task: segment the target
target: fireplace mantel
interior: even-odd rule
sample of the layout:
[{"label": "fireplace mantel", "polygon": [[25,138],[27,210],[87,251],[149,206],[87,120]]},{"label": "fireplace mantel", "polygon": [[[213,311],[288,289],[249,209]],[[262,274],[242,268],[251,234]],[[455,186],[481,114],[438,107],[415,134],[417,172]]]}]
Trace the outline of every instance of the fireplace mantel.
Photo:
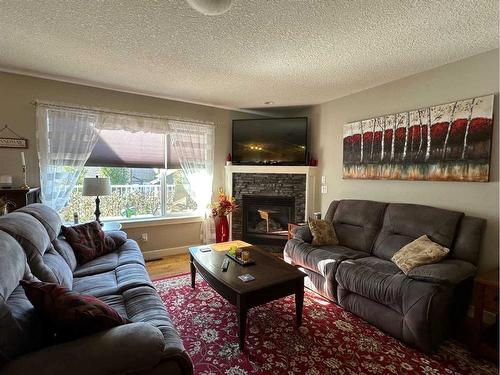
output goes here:
[{"label": "fireplace mantel", "polygon": [[[318,167],[304,166],[282,166],[244,165],[229,165],[225,167],[225,191],[228,195],[233,196],[233,174],[296,174],[305,175],[306,179],[305,200],[305,216],[304,220],[311,216],[315,210],[315,195],[318,187],[317,176]],[[230,228],[230,238],[232,238],[232,222]]]}]

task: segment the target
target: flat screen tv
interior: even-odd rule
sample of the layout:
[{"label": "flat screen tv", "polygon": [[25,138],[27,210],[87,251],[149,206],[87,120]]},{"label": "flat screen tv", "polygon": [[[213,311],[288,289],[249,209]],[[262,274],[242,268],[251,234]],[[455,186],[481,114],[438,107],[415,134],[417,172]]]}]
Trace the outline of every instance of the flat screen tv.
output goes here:
[{"label": "flat screen tv", "polygon": [[307,117],[298,117],[296,118],[245,119],[237,120],[233,120],[232,155],[233,164],[258,165],[307,165]]}]

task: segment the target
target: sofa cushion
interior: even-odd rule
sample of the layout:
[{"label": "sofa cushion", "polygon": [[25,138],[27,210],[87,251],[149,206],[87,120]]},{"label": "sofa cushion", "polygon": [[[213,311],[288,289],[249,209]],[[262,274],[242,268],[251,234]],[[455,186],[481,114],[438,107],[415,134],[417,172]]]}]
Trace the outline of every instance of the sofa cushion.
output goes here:
[{"label": "sofa cushion", "polygon": [[385,260],[390,260],[395,253],[404,246],[425,234],[433,241],[445,247],[451,249],[459,221],[462,217],[463,213],[420,205],[410,204],[389,204],[385,212],[383,226],[376,240],[374,247],[373,254]]},{"label": "sofa cushion", "polygon": [[77,262],[75,254],[70,244],[65,240],[64,236],[60,236],[51,242],[54,248],[64,259],[73,272],[77,266]]},{"label": "sofa cushion", "polygon": [[152,284],[145,268],[142,264],[131,263],[118,266],[114,269],[106,272],[80,277],[74,277],[73,282],[73,290],[80,293],[92,295],[98,297],[105,295],[118,294],[128,289],[140,286],[148,286],[152,287]]},{"label": "sofa cushion", "polygon": [[19,285],[19,280],[32,277],[26,262],[26,256],[19,244],[13,237],[0,230],[0,367],[6,362],[18,356],[36,349],[43,345],[43,327],[42,323],[36,314],[31,304],[28,300],[23,290]]},{"label": "sofa cushion", "polygon": [[305,242],[311,243],[313,238],[310,230],[308,225],[299,225],[301,226],[294,227],[291,231],[293,238],[296,239],[301,240]]},{"label": "sofa cushion", "polygon": [[412,270],[417,267],[438,262],[444,258],[449,253],[449,249],[434,242],[427,237],[427,235],[423,235],[406,245],[395,253],[391,259],[406,275]]},{"label": "sofa cushion", "polygon": [[313,237],[311,243],[314,246],[334,245],[338,245],[338,240],[336,236],[335,231],[331,222],[324,220],[309,219],[308,223],[310,231]]},{"label": "sofa cushion", "polygon": [[21,284],[28,298],[42,318],[53,328],[56,336],[61,339],[72,339],[77,338],[129,323],[127,319],[123,317],[112,308],[104,302],[95,297],[81,294],[73,292],[58,284],[33,281],[26,281],[22,280]]},{"label": "sofa cushion", "polygon": [[74,251],[79,264],[84,264],[114,250],[116,244],[115,244],[114,240],[107,239],[105,234],[102,229],[101,225],[96,221],[69,227],[62,226],[62,233]]},{"label": "sofa cushion", "polygon": [[38,203],[35,203],[21,208],[16,211],[21,212],[29,214],[35,218],[43,225],[47,232],[51,241],[57,238],[61,230],[62,222],[58,212],[46,205]]},{"label": "sofa cushion", "polygon": [[[28,264],[33,275],[42,281],[56,283],[61,282],[63,273],[67,275],[68,270],[64,269],[63,259],[62,263],[54,258],[61,256],[54,250],[47,231],[40,221],[31,215],[23,212],[14,212],[7,215],[0,217],[0,229],[8,233],[18,241],[26,255]],[[51,255],[47,256],[52,260],[49,265],[45,263],[45,255],[48,251]]]},{"label": "sofa cushion", "polygon": [[387,261],[374,257],[370,257],[367,262],[359,262],[356,260],[346,260],[339,265],[336,275],[336,280],[340,287],[349,291],[390,307],[397,311],[402,312],[403,293],[405,286],[405,282],[410,279],[403,274],[392,262]]},{"label": "sofa cushion", "polygon": [[321,246],[317,247],[298,240],[291,240],[286,244],[284,252],[285,258],[295,265],[300,266],[313,271],[325,277],[329,275],[334,275],[339,263],[346,259],[355,259],[366,256],[366,253],[350,249],[342,246],[334,245]]},{"label": "sofa cushion", "polygon": [[327,220],[331,218],[340,245],[359,251],[367,252],[369,253],[372,249],[373,244],[382,224],[382,219],[387,203],[362,200],[342,200],[340,201],[332,202],[331,208],[325,217]]},{"label": "sofa cushion", "polygon": [[74,277],[82,277],[110,271],[115,269],[119,266],[127,264],[139,264],[144,265],[144,258],[140,249],[135,241],[131,240],[127,240],[124,244],[120,246],[117,250],[99,257],[82,265],[79,265],[74,272]]},{"label": "sofa cushion", "polygon": [[451,250],[450,258],[462,260],[477,265],[477,262],[480,250],[482,239],[486,225],[486,220],[480,218],[468,216],[464,216],[461,220],[457,231],[457,235],[452,249]]},{"label": "sofa cushion", "polygon": [[131,288],[117,294],[104,295],[99,298],[112,307],[123,316],[125,316],[132,322],[146,322],[158,328],[166,338],[173,335],[178,336],[178,334],[174,327],[170,317],[165,307],[163,302],[154,288],[150,286],[140,286]]},{"label": "sofa cushion", "polygon": [[51,270],[51,274],[47,273],[47,277],[40,278],[41,281],[50,282],[54,282],[60,284],[68,289],[72,289],[73,279],[73,274],[71,269],[62,256],[52,247],[43,255],[42,259],[47,268]]}]

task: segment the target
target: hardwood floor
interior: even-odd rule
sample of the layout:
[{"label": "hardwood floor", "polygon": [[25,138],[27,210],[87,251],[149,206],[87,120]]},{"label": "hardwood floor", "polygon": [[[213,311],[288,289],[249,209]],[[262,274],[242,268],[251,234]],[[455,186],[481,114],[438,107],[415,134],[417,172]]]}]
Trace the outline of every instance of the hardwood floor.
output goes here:
[{"label": "hardwood floor", "polygon": [[158,260],[148,261],[146,263],[146,267],[150,276],[153,280],[185,273],[188,273],[190,269],[189,262],[189,254],[181,254],[169,256]]},{"label": "hardwood floor", "polygon": [[[158,260],[148,261],[146,263],[146,267],[151,278],[154,280],[166,277],[173,276],[185,273],[189,273],[190,269],[189,262],[189,254],[187,253],[185,254],[181,254],[169,256],[163,258]],[[282,253],[273,253],[274,256],[281,258],[283,257]]]}]

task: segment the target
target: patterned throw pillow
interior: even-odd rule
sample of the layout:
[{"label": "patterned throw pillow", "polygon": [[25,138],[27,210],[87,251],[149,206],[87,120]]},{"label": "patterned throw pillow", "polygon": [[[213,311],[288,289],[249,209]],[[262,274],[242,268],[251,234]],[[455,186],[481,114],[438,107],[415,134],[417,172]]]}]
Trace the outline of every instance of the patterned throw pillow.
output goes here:
[{"label": "patterned throw pillow", "polygon": [[308,223],[311,233],[313,237],[311,244],[316,246],[329,245],[338,245],[338,240],[332,223],[325,220],[309,219]]},{"label": "patterned throw pillow", "polygon": [[443,259],[449,252],[449,249],[436,243],[429,239],[427,235],[423,235],[406,245],[395,253],[391,259],[406,275],[413,269],[419,266],[436,263]]},{"label": "patterned throw pillow", "polygon": [[73,339],[105,330],[128,323],[128,319],[123,317],[107,304],[95,297],[74,292],[58,284],[23,280],[20,283],[24,289],[27,297],[44,321],[48,322],[54,333],[58,339]]},{"label": "patterned throw pillow", "polygon": [[96,221],[69,227],[62,226],[62,233],[74,251],[79,264],[83,264],[88,262],[112,251],[116,248],[115,241],[111,238],[106,236],[102,229],[101,225]]}]

